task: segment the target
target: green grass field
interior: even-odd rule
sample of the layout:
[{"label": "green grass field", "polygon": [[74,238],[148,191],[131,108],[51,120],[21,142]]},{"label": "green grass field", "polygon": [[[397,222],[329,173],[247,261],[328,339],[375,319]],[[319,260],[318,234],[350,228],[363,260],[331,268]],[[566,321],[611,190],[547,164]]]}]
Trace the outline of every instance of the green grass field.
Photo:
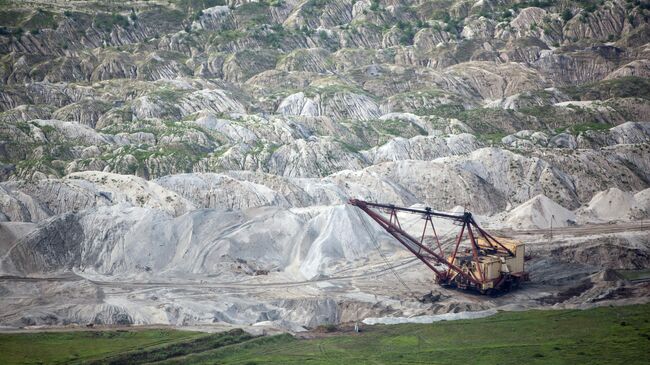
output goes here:
[{"label": "green grass field", "polygon": [[56,363],[105,358],[99,363],[126,363],[193,364],[477,364],[650,364],[650,304],[619,307],[606,307],[587,310],[555,310],[500,313],[488,318],[427,324],[414,324],[383,326],[366,326],[362,333],[334,334],[321,338],[305,340],[286,335],[253,338],[237,331],[214,335],[167,331],[110,332],[112,337],[106,334],[92,335],[84,332],[64,333],[0,335],[0,363]]},{"label": "green grass field", "polygon": [[130,351],[140,351],[144,349],[171,343],[187,341],[205,335],[204,333],[169,330],[139,330],[135,331],[105,331],[49,332],[14,334],[0,334],[0,364],[64,364],[87,361],[102,358],[112,354]]}]

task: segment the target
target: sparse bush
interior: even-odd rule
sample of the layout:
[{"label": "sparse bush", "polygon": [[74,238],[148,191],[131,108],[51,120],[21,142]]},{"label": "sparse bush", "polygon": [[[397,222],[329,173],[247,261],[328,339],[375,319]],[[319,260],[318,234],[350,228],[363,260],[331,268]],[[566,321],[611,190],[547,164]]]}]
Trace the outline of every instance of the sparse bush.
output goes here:
[{"label": "sparse bush", "polygon": [[[307,36],[310,36],[314,34],[314,31],[306,25],[303,25],[299,30],[304,34]],[[277,24],[280,25],[281,27],[281,24]]]},{"label": "sparse bush", "polygon": [[119,26],[123,28],[126,28],[130,26],[128,19],[124,15],[114,13],[110,14],[104,13],[100,13],[95,16],[93,22],[94,26],[107,32],[111,31],[114,26]]},{"label": "sparse bush", "polygon": [[320,30],[322,31],[319,31],[318,35],[321,41],[325,41],[329,40],[329,38],[328,33],[324,30]]},{"label": "sparse bush", "polygon": [[317,326],[316,331],[319,332],[334,332],[337,330],[337,326],[334,324],[324,324]]},{"label": "sparse bush", "polygon": [[402,31],[400,36],[399,39],[399,43],[403,45],[410,45],[413,43],[413,39],[416,32],[416,30],[412,25],[412,24],[407,22],[401,21],[400,20],[397,24],[398,29]]}]

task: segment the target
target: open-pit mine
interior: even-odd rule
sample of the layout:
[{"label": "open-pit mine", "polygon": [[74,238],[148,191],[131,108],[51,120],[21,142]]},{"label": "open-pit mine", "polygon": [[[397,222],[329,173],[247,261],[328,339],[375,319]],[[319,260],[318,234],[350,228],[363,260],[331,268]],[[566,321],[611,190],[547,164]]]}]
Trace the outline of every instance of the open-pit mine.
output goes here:
[{"label": "open-pit mine", "polygon": [[580,309],[650,303],[650,9],[647,2],[632,0],[537,1],[485,0],[260,0],[24,1],[0,1],[0,327],[1,331],[147,326],[175,326],[212,332],[239,327],[254,335],[284,332],[295,334],[334,325],[418,322],[483,317],[502,311],[537,309]]}]

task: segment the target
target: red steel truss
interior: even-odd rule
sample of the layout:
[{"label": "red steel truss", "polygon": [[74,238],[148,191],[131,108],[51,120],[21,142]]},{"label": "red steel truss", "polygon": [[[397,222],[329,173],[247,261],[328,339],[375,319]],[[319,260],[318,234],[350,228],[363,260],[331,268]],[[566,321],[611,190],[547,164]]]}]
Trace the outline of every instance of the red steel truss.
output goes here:
[{"label": "red steel truss", "polygon": [[[502,244],[494,237],[477,225],[471,213],[453,214],[433,211],[431,208],[415,209],[368,202],[356,199],[350,199],[349,204],[358,207],[363,211],[434,272],[439,284],[450,285],[453,277],[460,275],[471,286],[479,288],[488,281],[480,268],[479,257],[485,254],[486,247],[477,245],[477,237],[481,237],[490,246],[488,250],[494,254],[498,254],[505,257],[514,256],[513,252]],[[447,219],[453,221],[461,228],[450,253],[445,254],[434,226],[432,217]],[[414,237],[402,229],[396,212],[403,212],[421,215],[425,222],[422,234],[419,239]],[[478,274],[471,270],[465,270],[454,264],[460,246],[463,240],[465,236],[471,248],[472,259],[476,264]],[[436,246],[431,248],[425,245],[424,239],[430,226]],[[496,283],[495,287],[499,287],[500,283]],[[379,212],[385,213],[387,217]]]}]

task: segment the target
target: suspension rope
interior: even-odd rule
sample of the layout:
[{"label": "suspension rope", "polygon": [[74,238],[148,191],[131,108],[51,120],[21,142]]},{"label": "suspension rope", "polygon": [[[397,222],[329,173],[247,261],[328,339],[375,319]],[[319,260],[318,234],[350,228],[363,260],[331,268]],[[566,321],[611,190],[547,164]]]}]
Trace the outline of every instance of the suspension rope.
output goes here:
[{"label": "suspension rope", "polygon": [[360,213],[359,209],[355,208],[356,213],[369,236],[373,243],[373,245],[380,255],[388,268],[393,274],[401,285],[405,288],[411,297],[419,301],[421,300],[399,275],[383,252],[382,253],[381,248],[374,234],[364,218]]}]

